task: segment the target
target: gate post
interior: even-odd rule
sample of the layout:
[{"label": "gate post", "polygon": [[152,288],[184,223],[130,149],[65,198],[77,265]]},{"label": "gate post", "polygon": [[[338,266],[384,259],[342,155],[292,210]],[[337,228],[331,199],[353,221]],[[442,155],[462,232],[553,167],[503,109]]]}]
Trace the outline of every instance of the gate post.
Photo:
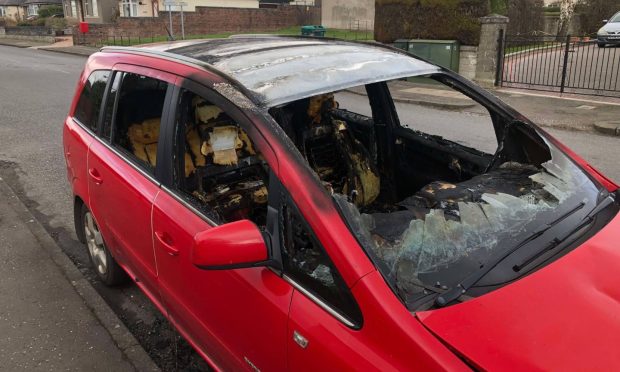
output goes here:
[{"label": "gate post", "polygon": [[476,75],[475,80],[481,85],[491,87],[495,84],[496,80],[498,65],[498,58],[500,51],[500,46],[498,42],[500,35],[505,33],[509,20],[507,17],[495,14],[480,18],[481,26],[481,30],[476,69]]},{"label": "gate post", "polygon": [[496,87],[500,85],[502,81],[503,75],[504,58],[505,52],[505,37],[504,30],[500,28],[499,36],[497,41],[498,45],[497,56],[497,63],[495,81],[495,85]]},{"label": "gate post", "polygon": [[570,48],[570,44],[571,36],[569,33],[566,37],[565,43],[566,43],[565,47],[563,63],[562,78],[561,82],[560,93],[564,93],[566,83],[567,73],[567,67]]}]

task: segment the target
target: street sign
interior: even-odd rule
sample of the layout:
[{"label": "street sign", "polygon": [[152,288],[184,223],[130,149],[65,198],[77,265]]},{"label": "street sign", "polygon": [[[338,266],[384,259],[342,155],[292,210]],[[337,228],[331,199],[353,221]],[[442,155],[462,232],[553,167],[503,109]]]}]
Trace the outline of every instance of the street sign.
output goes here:
[{"label": "street sign", "polygon": [[182,39],[185,39],[184,20],[183,7],[187,7],[189,3],[185,2],[167,0],[163,1],[164,7],[168,8],[170,28],[170,35],[173,41],[174,39],[173,33],[172,14],[172,7],[179,7],[180,9],[181,21],[181,25]]}]

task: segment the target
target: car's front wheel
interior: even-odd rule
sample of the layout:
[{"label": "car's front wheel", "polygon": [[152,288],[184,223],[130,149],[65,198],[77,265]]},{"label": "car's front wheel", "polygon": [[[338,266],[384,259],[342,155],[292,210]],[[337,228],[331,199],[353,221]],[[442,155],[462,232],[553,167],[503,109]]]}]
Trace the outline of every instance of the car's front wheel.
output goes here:
[{"label": "car's front wheel", "polygon": [[88,249],[90,260],[98,276],[106,285],[111,286],[121,284],[127,281],[127,275],[121,267],[117,263],[111,255],[104,242],[98,226],[90,210],[84,204],[82,207],[82,225],[84,229],[85,243]]},{"label": "car's front wheel", "polygon": [[599,48],[605,48],[606,44],[607,43],[603,43],[599,42],[597,44]]}]

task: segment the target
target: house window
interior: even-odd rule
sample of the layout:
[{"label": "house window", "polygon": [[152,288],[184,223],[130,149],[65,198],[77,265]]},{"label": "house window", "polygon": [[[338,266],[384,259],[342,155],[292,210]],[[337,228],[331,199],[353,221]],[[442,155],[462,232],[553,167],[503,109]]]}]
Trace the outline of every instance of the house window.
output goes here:
[{"label": "house window", "polygon": [[123,14],[124,17],[137,17],[138,13],[138,1],[136,0],[123,0],[122,2]]},{"label": "house window", "polygon": [[73,17],[73,13],[71,11],[71,5],[69,1],[64,1],[63,4],[64,13],[65,17]]},{"label": "house window", "polygon": [[77,6],[77,1],[75,0],[71,0],[70,2],[71,10],[71,14],[75,17],[77,18],[78,17]]},{"label": "house window", "polygon": [[27,10],[27,15],[29,16],[38,15],[38,13],[39,5],[35,4],[30,4],[32,5],[28,5]]},{"label": "house window", "polygon": [[0,17],[4,17],[6,16],[6,12],[5,7],[1,6],[0,7]]},{"label": "house window", "polygon": [[92,17],[96,17],[98,16],[97,5],[97,0],[84,0],[85,14],[87,16]]}]

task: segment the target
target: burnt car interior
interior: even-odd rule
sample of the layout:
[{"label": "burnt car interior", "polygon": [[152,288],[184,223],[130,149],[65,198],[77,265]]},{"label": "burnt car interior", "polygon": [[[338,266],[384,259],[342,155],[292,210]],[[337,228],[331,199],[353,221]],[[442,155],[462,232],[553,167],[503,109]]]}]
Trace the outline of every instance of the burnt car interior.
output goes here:
[{"label": "burnt car interior", "polygon": [[[366,90],[372,116],[363,115],[341,108],[337,100],[338,92],[320,95],[273,107],[269,111],[293,142],[342,210],[348,210],[350,227],[371,242],[372,252],[384,265],[385,270],[396,282],[398,292],[405,298],[430,286],[446,288],[456,285],[465,273],[481,267],[492,250],[500,243],[500,234],[515,235],[538,213],[555,213],[554,209],[573,192],[576,182],[552,160],[552,153],[546,142],[528,125],[500,115],[496,110],[488,109],[498,146],[495,153],[487,153],[441,137],[429,134],[401,125],[386,82],[366,85]],[[456,83],[443,76],[433,76],[437,81],[464,92]],[[458,260],[462,266],[451,265]]]},{"label": "burnt car interior", "polygon": [[244,129],[219,108],[197,95],[189,91],[184,91],[180,98],[177,127],[182,129],[177,135],[177,142],[182,146],[175,146],[183,152],[177,155],[183,165],[179,171],[184,177],[178,177],[181,190],[200,205],[205,206],[204,211],[217,221],[222,223],[245,219],[251,220],[259,226],[265,226],[266,220],[268,195],[267,188],[269,171],[267,164],[256,148]]},{"label": "burnt car interior", "polygon": [[[421,218],[432,208],[443,204],[448,211],[450,206],[461,201],[476,201],[481,194],[490,190],[510,193],[516,195],[529,191],[527,177],[551,157],[545,145],[515,126],[511,126],[499,116],[493,117],[497,136],[510,138],[510,141],[502,141],[501,151],[491,154],[399,125],[398,118],[388,115],[391,102],[386,94],[385,82],[366,86],[373,114],[369,117],[340,108],[333,93],[316,96],[272,108],[270,112],[291,139],[330,192],[344,195],[364,213],[387,214],[394,216],[394,212],[401,212]],[[499,167],[505,162],[513,162],[512,166]],[[393,231],[382,237],[388,238],[397,233]],[[387,125],[389,120],[396,125]],[[525,164],[516,167],[516,162]]]}]

